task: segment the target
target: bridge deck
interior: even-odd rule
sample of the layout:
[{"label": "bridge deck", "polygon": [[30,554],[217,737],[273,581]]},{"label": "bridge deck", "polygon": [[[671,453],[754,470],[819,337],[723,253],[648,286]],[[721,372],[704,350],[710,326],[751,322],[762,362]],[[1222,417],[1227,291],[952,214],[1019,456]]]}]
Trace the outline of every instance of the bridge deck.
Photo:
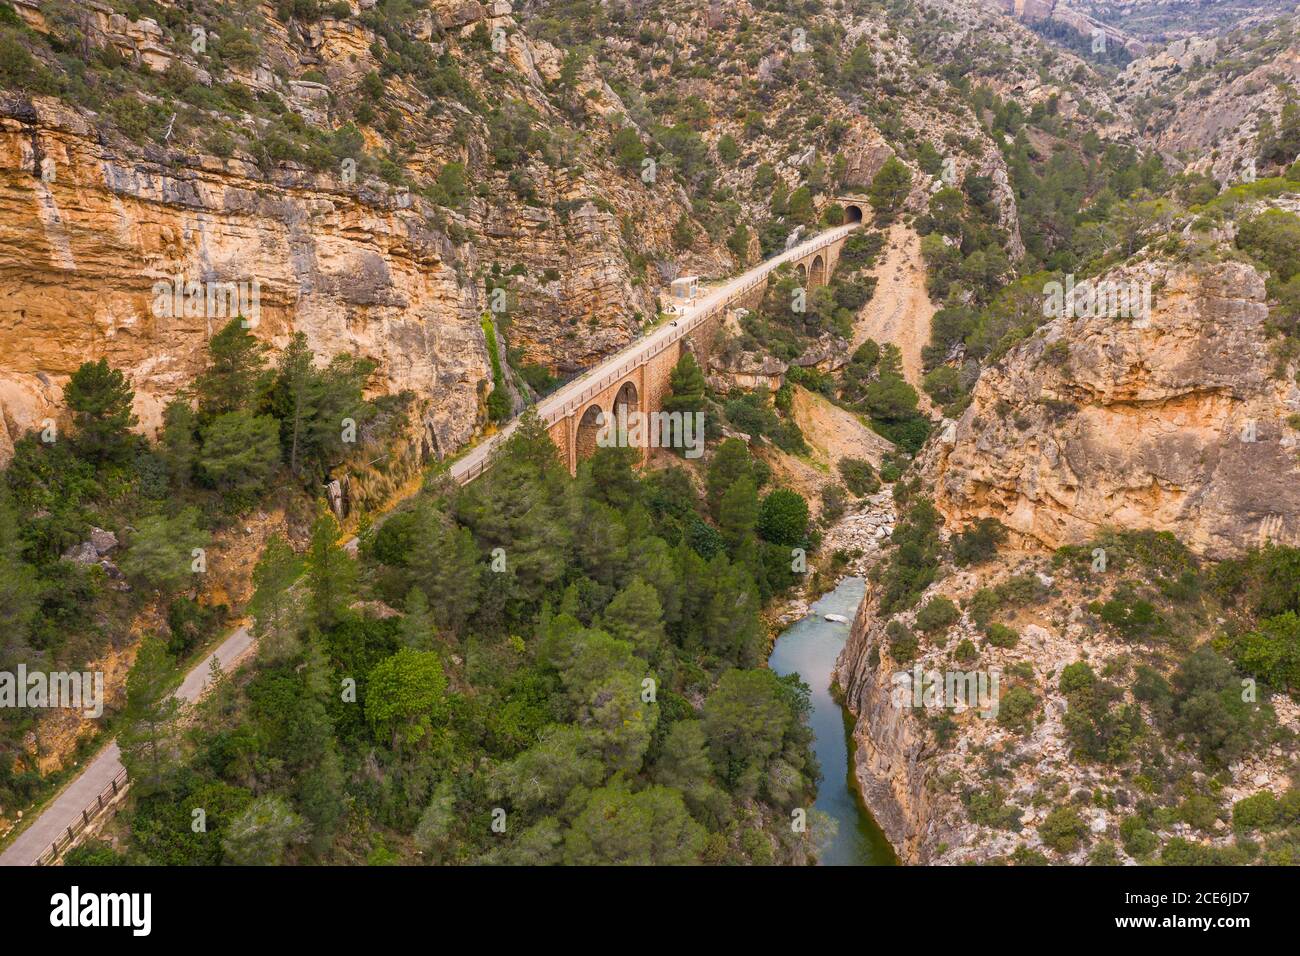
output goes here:
[{"label": "bridge deck", "polygon": [[[645,337],[637,340],[590,369],[541,401],[535,408],[543,424],[549,426],[579,410],[586,401],[685,336],[728,305],[766,280],[769,274],[785,263],[797,261],[839,241],[862,224],[855,222],[825,231],[731,279],[709,292],[698,304],[687,309],[681,318],[661,326]],[[453,464],[449,472],[456,481],[467,484],[488,468],[492,452],[503,444],[517,425],[517,418]]]}]

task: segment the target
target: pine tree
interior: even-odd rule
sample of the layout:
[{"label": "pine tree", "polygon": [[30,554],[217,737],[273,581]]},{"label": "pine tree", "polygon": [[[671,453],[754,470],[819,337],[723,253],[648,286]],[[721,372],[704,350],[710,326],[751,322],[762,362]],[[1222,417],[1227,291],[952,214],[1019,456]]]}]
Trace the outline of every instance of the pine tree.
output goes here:
[{"label": "pine tree", "polygon": [[867,195],[876,213],[876,222],[882,225],[892,223],[906,200],[911,188],[911,173],[907,166],[895,157],[891,156],[882,166],[873,179]]},{"label": "pine tree", "polygon": [[778,545],[790,547],[802,544],[806,536],[809,522],[809,507],[803,496],[789,489],[777,488],[764,497],[760,506],[756,528],[764,539]]},{"label": "pine tree", "polygon": [[173,490],[180,491],[188,487],[192,477],[193,467],[197,459],[198,447],[195,437],[197,420],[188,400],[183,398],[176,398],[166,407],[163,418],[162,451]]},{"label": "pine tree", "polygon": [[95,362],[84,362],[72,376],[64,392],[65,400],[72,411],[75,431],[74,445],[79,453],[90,462],[124,462],[134,443],[130,430],[139,421],[132,411],[134,394],[121,371],[109,367],[106,358]]},{"label": "pine tree", "polygon": [[241,410],[255,410],[268,383],[265,358],[266,348],[245,328],[241,319],[232,320],[209,341],[209,365],[197,378],[194,386],[201,418],[206,422],[219,415]]},{"label": "pine tree", "polygon": [[634,577],[627,587],[617,593],[607,606],[603,616],[603,627],[614,637],[632,644],[639,656],[651,662],[656,659],[664,639],[663,610],[655,589],[639,577]]},{"label": "pine tree", "polygon": [[684,352],[670,373],[669,382],[671,394],[663,400],[664,410],[670,412],[691,412],[702,411],[705,406],[706,383],[702,372],[694,356],[689,352]]},{"label": "pine tree", "polygon": [[279,425],[272,416],[255,416],[244,409],[223,414],[213,420],[206,431],[199,463],[205,473],[229,499],[228,503],[236,507],[251,502],[266,488],[280,463]]},{"label": "pine tree", "polygon": [[119,737],[121,756],[136,791],[142,794],[158,790],[164,785],[176,755],[176,723],[180,708],[179,700],[172,694],[173,663],[162,640],[155,636],[148,636],[141,643],[126,682],[125,726]]},{"label": "pine tree", "polygon": [[590,497],[623,511],[632,506],[639,496],[640,484],[633,469],[641,455],[637,449],[628,447],[599,447],[588,461],[583,463],[583,484],[585,493]]},{"label": "pine tree", "polygon": [[568,475],[558,459],[558,451],[535,415],[528,412],[505,445],[490,472],[458,493],[454,507],[455,517],[472,531],[484,552],[497,552],[505,563],[505,572],[487,579],[493,592],[506,592],[509,598],[531,604],[539,602],[545,589],[559,581],[565,573],[570,544],[574,537],[569,510]]},{"label": "pine tree", "polygon": [[292,809],[288,801],[278,794],[270,793],[255,799],[248,808],[229,824],[223,843],[224,860],[234,866],[275,865],[280,864],[288,845],[303,841],[306,829],[302,819]]},{"label": "pine tree", "polygon": [[733,482],[721,499],[719,510],[719,527],[729,549],[734,552],[747,537],[753,534],[757,521],[759,507],[756,488],[752,478],[746,475]]},{"label": "pine tree", "polygon": [[432,650],[436,630],[436,626],[425,593],[419,587],[412,587],[407,593],[404,604],[404,614],[400,626],[400,636],[404,645],[415,650]]},{"label": "pine tree", "polygon": [[713,594],[713,586],[710,576],[710,565],[684,540],[674,548],[674,558],[677,569],[677,577],[680,582],[680,624],[677,630],[677,643],[688,650],[696,648],[702,643],[705,626],[705,615]]},{"label": "pine tree", "polygon": [[0,479],[0,631],[0,667],[26,658],[28,628],[36,613],[41,589],[34,568],[22,559],[17,520],[7,484]]},{"label": "pine tree", "polygon": [[[432,506],[424,505],[417,510],[411,538],[417,543],[407,559],[411,580],[422,592],[438,626],[457,635],[462,634],[469,618],[478,610],[485,566],[469,529],[461,528]],[[511,565],[508,552],[505,556],[507,573]]]},{"label": "pine tree", "polygon": [[312,622],[323,631],[328,630],[343,618],[352,601],[357,572],[355,563],[338,544],[340,530],[332,512],[322,503],[312,528],[306,567],[307,580],[311,596],[310,607]]},{"label": "pine tree", "polygon": [[276,533],[268,539],[252,575],[255,591],[248,608],[255,620],[254,630],[259,642],[259,653],[269,662],[293,656],[300,647],[294,634],[292,586],[298,577],[300,569],[298,559],[283,536]]},{"label": "pine tree", "polygon": [[705,617],[703,643],[725,660],[737,666],[746,667],[756,666],[761,662],[764,634],[762,622],[759,616],[761,601],[756,585],[744,566],[736,562],[727,561],[725,555],[718,555],[709,566],[709,573],[712,580],[712,594]]},{"label": "pine tree", "polygon": [[171,517],[163,515],[151,515],[139,520],[128,542],[127,550],[121,561],[121,569],[130,577],[163,593],[173,591],[193,581],[195,550],[206,548],[210,541],[210,534],[199,526],[199,510],[189,506]]},{"label": "pine tree", "polygon": [[739,477],[751,474],[752,470],[748,448],[744,442],[735,438],[728,438],[719,445],[709,466],[706,479],[707,489],[707,501],[710,512],[716,520],[719,515],[723,495]]},{"label": "pine tree", "polygon": [[300,467],[307,440],[308,425],[314,417],[320,398],[320,385],[313,362],[313,356],[304,333],[299,332],[294,335],[281,355],[272,398],[272,406],[281,423],[282,440],[286,448],[290,468],[296,476],[301,474]]},{"label": "pine tree", "polygon": [[326,368],[317,373],[317,380],[314,413],[308,424],[309,453],[315,457],[319,469],[324,472],[341,461],[349,449],[342,440],[344,419],[352,419],[358,426],[374,411],[363,399],[364,385],[376,367],[372,360],[341,354],[335,357]]}]

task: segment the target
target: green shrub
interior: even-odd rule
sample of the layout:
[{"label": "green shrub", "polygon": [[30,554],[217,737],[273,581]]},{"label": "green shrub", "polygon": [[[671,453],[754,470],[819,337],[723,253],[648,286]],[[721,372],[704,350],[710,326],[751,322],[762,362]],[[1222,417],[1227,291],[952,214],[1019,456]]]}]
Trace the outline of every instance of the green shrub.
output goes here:
[{"label": "green shrub", "polygon": [[931,633],[945,629],[949,627],[960,619],[960,612],[954,603],[946,597],[936,596],[926,603],[917,613],[915,620],[916,627],[927,633]]},{"label": "green shrub", "polygon": [[995,783],[985,790],[971,791],[965,794],[963,799],[968,815],[972,822],[985,826],[1017,832],[1021,829],[1021,811],[1017,807],[1005,804],[1005,790]]},{"label": "green shrub", "polygon": [[1167,631],[1166,623],[1152,603],[1137,596],[1129,584],[1119,586],[1111,599],[1098,605],[1094,602],[1098,616],[1119,636],[1129,640],[1161,634]]},{"label": "green shrub", "polygon": [[1178,816],[1181,821],[1204,832],[1211,832],[1218,820],[1219,805],[1215,800],[1203,794],[1194,794],[1186,799],[1178,809]]},{"label": "green shrub", "polygon": [[1107,840],[1103,840],[1094,846],[1088,857],[1088,865],[1093,866],[1115,866],[1120,864],[1121,860],[1117,849],[1114,843]]},{"label": "green shrub", "polygon": [[1012,648],[1018,645],[1019,639],[1019,634],[1015,629],[1000,623],[992,623],[987,628],[985,632],[987,642],[993,646],[1003,648]]},{"label": "green shrub", "polygon": [[1270,827],[1278,821],[1279,807],[1276,797],[1268,790],[1237,801],[1233,806],[1232,814],[1234,830],[1246,831]]},{"label": "green shrub", "polygon": [[1037,829],[1045,845],[1057,852],[1063,854],[1072,852],[1085,840],[1089,832],[1087,826],[1076,809],[1070,805],[1057,808],[1050,812]]},{"label": "green shrub", "polygon": [[1159,840],[1153,831],[1147,826],[1147,822],[1143,816],[1135,814],[1122,820],[1120,826],[1121,840],[1127,853],[1136,858],[1145,857],[1154,852],[1159,845]]},{"label": "green shrub", "polygon": [[1063,668],[1058,682],[1061,693],[1067,697],[1075,691],[1090,690],[1096,681],[1096,677],[1090,665],[1080,660]]},{"label": "green shrub", "polygon": [[1002,695],[997,718],[999,724],[1017,733],[1026,733],[1033,728],[1033,716],[1038,704],[1037,700],[1031,692],[1023,687],[1017,686],[1011,688]]},{"label": "green shrub", "polygon": [[757,520],[757,531],[764,539],[777,545],[794,546],[803,543],[807,535],[809,520],[809,507],[803,496],[789,489],[779,488],[770,492],[761,500]]},{"label": "green shrub", "polygon": [[996,555],[998,546],[1007,538],[1007,530],[1000,522],[993,518],[980,518],[969,530],[955,534],[951,540],[954,562],[960,566],[979,564],[989,560]]},{"label": "green shrub", "polygon": [[890,621],[886,629],[886,637],[888,640],[891,655],[897,663],[910,663],[917,657],[919,650],[919,639],[901,622],[895,619]]},{"label": "green shrub", "polygon": [[880,488],[880,482],[869,462],[861,459],[849,458],[842,458],[836,465],[847,489],[856,496],[861,497],[875,493]]}]

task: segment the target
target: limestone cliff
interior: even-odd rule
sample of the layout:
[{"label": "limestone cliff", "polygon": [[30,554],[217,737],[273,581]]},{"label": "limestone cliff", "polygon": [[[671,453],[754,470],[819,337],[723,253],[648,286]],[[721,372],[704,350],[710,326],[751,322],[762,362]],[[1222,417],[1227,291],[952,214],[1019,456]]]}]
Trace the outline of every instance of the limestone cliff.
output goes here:
[{"label": "limestone cliff", "polygon": [[[303,176],[285,175],[270,188],[241,163],[199,156],[178,164],[173,157],[131,158],[104,146],[86,120],[53,100],[39,99],[30,107],[11,99],[0,105],[0,151],[4,168],[0,215],[4,239],[0,259],[0,331],[5,429],[0,430],[0,456],[16,435],[54,412],[58,386],[88,357],[101,355],[130,374],[143,427],[157,426],[165,403],[191,381],[202,365],[207,339],[229,318],[212,315],[157,315],[155,283],[257,281],[260,304],[256,335],[281,346],[293,332],[304,332],[318,356],[355,351],[379,361],[377,390],[439,396],[425,416],[428,451],[442,455],[470,438],[480,417],[478,396],[491,376],[472,291],[458,278],[458,250],[414,210],[374,203]],[[53,159],[57,170],[51,182],[34,173],[42,159]]]},{"label": "limestone cliff", "polygon": [[[1131,861],[1120,825],[1139,803],[1162,789],[1131,769],[1082,756],[1071,728],[1071,703],[1059,680],[1066,665],[1083,664],[1121,680],[1133,666],[1132,645],[1100,627],[1086,605],[1100,583],[1095,575],[1073,576],[1040,551],[1007,553],[976,571],[947,568],[927,590],[920,604],[942,595],[964,609],[952,626],[923,637],[914,659],[900,662],[892,654],[887,628],[891,620],[911,629],[918,625],[915,609],[891,617],[880,613],[876,589],[870,586],[836,665],[835,680],[854,719],[854,775],[868,807],[905,864],[973,864],[1020,859],[1015,854],[1055,852],[1059,862],[1079,865],[1090,861],[1090,848],[1102,843],[1116,848],[1116,864]],[[1285,792],[1292,751],[1271,738],[1259,741],[1253,752],[1220,771],[1214,791],[1229,802],[1260,791]],[[999,675],[992,708],[947,700],[912,693],[908,682],[918,673],[936,675],[944,683],[952,673]],[[972,613],[981,592],[1015,586],[1027,600],[1003,600],[995,613],[1019,633],[1010,646],[988,642]],[[1232,843],[1232,830],[1222,813],[1198,832],[1174,815],[1155,826],[1161,838],[1181,837],[1221,848]],[[1056,808],[1074,806],[1083,832],[1070,848],[1048,846],[1040,827]],[[1003,723],[999,706],[1010,707],[1010,689],[1028,690],[1034,700],[1032,718],[1019,731]],[[1199,790],[1209,790],[1211,773],[1201,766],[1177,766],[1187,760],[1185,748],[1171,757],[1170,791],[1189,778]],[[1300,707],[1284,693],[1264,696],[1281,726],[1293,730],[1300,725]],[[1142,747],[1162,746],[1156,722],[1143,713]],[[1167,648],[1148,647],[1146,659],[1170,668]],[[1133,705],[1132,695],[1120,693],[1119,702]]]},{"label": "limestone cliff", "polygon": [[[627,343],[656,315],[659,292],[680,272],[719,277],[778,249],[796,227],[812,230],[837,189],[863,189],[891,154],[917,166],[910,140],[944,150],[959,177],[971,170],[990,177],[1009,254],[1022,254],[1015,204],[1002,155],[944,79],[920,63],[907,34],[925,23],[918,12],[902,32],[879,10],[858,2],[804,19],[781,10],[677,0],[648,15],[636,5],[602,9],[599,43],[574,23],[566,5],[446,0],[415,6],[361,0],[328,4],[127,3],[12,0],[0,31],[16,59],[0,79],[0,462],[18,435],[57,415],[65,379],[84,359],[103,356],[129,374],[143,430],[156,429],[163,407],[197,372],[207,337],[229,317],[221,309],[158,315],[158,285],[256,288],[257,334],[275,349],[301,330],[322,362],[341,350],[376,360],[371,393],[410,392],[419,399],[424,456],[450,455],[483,427],[492,379],[480,320],[490,288],[507,292],[497,323],[503,349],[520,380],[530,366],[563,378]],[[961,61],[963,39],[1011,28],[1018,50],[1038,42],[1020,28],[972,5],[950,4],[962,27],[935,55]],[[1069,87],[1077,61],[1062,55],[1048,73],[1010,66],[1041,94]],[[873,59],[851,83],[823,65],[862,50]],[[919,210],[937,179],[917,175],[910,206]]]},{"label": "limestone cliff", "polygon": [[[6,460],[16,436],[58,415],[62,384],[83,360],[103,356],[130,376],[143,431],[157,428],[163,408],[198,372],[207,340],[237,309],[185,308],[178,314],[158,314],[158,289],[233,283],[257,307],[256,334],[276,349],[302,331],[321,362],[342,351],[377,361],[372,393],[411,392],[422,399],[423,456],[443,457],[465,444],[482,425],[491,372],[479,316],[488,306],[482,276],[502,273],[512,320],[509,341],[527,361],[563,374],[577,370],[627,342],[655,310],[653,288],[635,277],[623,233],[628,212],[639,213],[638,246],[669,245],[669,229],[689,203],[681,189],[654,191],[602,169],[527,161],[511,174],[483,168],[478,188],[447,209],[400,182],[458,161],[469,170],[482,165],[483,139],[451,143],[450,126],[468,121],[464,109],[434,108],[429,95],[396,76],[391,82],[388,122],[382,131],[365,131],[365,151],[389,150],[399,138],[410,152],[406,170],[379,179],[360,152],[324,168],[283,145],[288,158],[267,163],[256,135],[277,139],[264,120],[243,117],[250,140],[229,145],[222,116],[178,109],[143,138],[124,136],[113,119],[57,97],[9,90],[0,102],[0,461]],[[189,29],[128,18],[97,2],[77,11],[27,0],[16,7],[38,35],[80,37],[92,58],[132,64],[142,77],[192,77],[192,99],[204,102],[219,88],[289,107],[289,130],[337,126],[345,117],[333,90],[356,85],[380,65],[375,52],[386,44],[366,24],[331,16],[311,24],[279,21],[269,6],[258,11],[256,59],[210,62],[176,38]],[[449,56],[474,24],[511,27],[508,85],[552,113],[545,86],[559,70],[559,52],[518,32],[507,5],[445,4],[402,26],[415,41],[441,33]],[[702,247],[695,264],[713,273],[729,271],[728,259]],[[212,128],[185,130],[182,113]],[[167,104],[142,93],[155,110]]]},{"label": "limestone cliff", "polygon": [[1219,558],[1271,541],[1289,544],[1300,542],[1300,469],[1293,415],[1300,407],[1300,388],[1276,373],[1268,336],[1264,281],[1250,264],[1225,262],[1191,268],[1149,263],[1114,280],[1151,283],[1156,290],[1149,319],[1114,317],[1056,318],[981,374],[970,405],[947,437],[929,448],[923,470],[934,483],[936,505],[958,528],[978,517],[991,517],[1049,547],[1085,541],[1105,526],[1169,530],[1196,552]]},{"label": "limestone cliff", "polygon": [[[1266,173],[1260,155],[1262,134],[1279,126],[1288,86],[1300,80],[1300,47],[1292,38],[1294,16],[1259,25],[1254,31],[1238,30],[1225,37],[1185,37],[1130,63],[1114,82],[1115,99],[1137,116],[1139,131],[1151,145],[1197,172],[1207,173],[1222,184],[1248,181]],[[1284,165],[1296,157],[1290,156],[1281,161]]]}]

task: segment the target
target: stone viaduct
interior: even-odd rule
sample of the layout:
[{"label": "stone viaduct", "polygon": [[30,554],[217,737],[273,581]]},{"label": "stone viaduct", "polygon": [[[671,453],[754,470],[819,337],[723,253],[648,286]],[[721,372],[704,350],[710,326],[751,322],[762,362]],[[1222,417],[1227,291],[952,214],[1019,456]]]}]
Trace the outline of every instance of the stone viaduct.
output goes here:
[{"label": "stone viaduct", "polygon": [[[757,307],[763,298],[770,275],[788,262],[809,290],[825,284],[834,269],[847,236],[862,223],[867,204],[861,197],[841,197],[839,201],[846,211],[845,224],[819,234],[700,295],[682,314],[587,371],[536,405],[537,412],[572,473],[596,449],[596,438],[605,416],[616,416],[621,408],[629,412],[651,413],[662,410],[671,372],[690,342],[691,349],[700,355],[729,309]],[[451,474],[462,483],[471,480],[487,468],[491,451],[513,431],[513,424],[452,465]]]}]

